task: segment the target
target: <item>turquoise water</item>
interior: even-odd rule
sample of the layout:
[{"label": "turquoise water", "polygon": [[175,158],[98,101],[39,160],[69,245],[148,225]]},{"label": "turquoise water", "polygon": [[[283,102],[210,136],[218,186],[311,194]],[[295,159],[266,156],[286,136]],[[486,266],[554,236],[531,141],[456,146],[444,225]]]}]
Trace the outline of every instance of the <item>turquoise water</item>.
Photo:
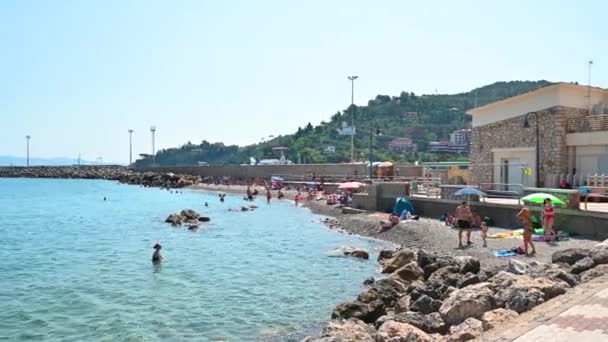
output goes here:
[{"label": "turquoise water", "polygon": [[[337,233],[326,228],[308,210],[294,207],[292,202],[273,201],[269,206],[261,199],[255,203],[260,208],[253,212],[228,212],[227,208],[239,208],[243,203],[241,196],[228,195],[225,203],[220,203],[214,193],[185,191],[181,194],[106,181],[30,179],[0,179],[0,304],[0,340],[91,341],[246,341],[265,340],[292,332],[327,319],[337,303],[354,297],[360,290],[362,281],[375,273],[375,262],[326,256],[326,252],[341,245],[365,247],[374,254],[382,247],[379,243]],[[195,232],[173,227],[163,222],[166,215],[190,207],[211,217],[212,222]],[[166,262],[156,268],[150,261],[152,247],[156,242],[161,242]]]}]

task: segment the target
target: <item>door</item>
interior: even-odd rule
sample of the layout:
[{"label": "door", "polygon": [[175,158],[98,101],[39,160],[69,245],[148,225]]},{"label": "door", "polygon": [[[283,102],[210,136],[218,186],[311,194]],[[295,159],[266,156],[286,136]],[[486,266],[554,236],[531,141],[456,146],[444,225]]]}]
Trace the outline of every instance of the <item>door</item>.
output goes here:
[{"label": "door", "polygon": [[516,158],[511,158],[507,159],[502,159],[501,168],[502,177],[501,182],[505,184],[503,187],[506,191],[519,191],[523,182],[523,169],[522,164],[520,159]]}]

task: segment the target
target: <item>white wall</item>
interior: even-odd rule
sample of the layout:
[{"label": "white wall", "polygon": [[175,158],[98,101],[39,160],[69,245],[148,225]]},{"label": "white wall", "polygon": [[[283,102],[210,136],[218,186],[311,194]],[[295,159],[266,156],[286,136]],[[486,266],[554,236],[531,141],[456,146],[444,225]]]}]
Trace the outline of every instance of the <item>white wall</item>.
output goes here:
[{"label": "white wall", "polygon": [[577,173],[582,175],[599,173],[597,174],[608,174],[608,145],[590,145],[588,146],[576,146],[576,161]]},{"label": "white wall", "polygon": [[506,149],[497,148],[492,150],[493,158],[493,183],[502,183],[500,178],[501,172],[501,159],[518,159],[528,167],[532,168],[532,175],[528,176],[524,175],[523,182],[526,186],[535,186],[535,152],[533,148],[504,148]]}]

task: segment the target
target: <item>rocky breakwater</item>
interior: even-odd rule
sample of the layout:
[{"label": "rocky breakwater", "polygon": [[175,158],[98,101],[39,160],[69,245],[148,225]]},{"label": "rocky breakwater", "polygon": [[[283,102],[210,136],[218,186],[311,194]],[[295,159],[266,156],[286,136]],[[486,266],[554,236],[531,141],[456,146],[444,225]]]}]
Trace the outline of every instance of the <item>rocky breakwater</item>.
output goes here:
[{"label": "rocky breakwater", "polygon": [[122,178],[134,174],[131,170],[125,167],[119,166],[36,166],[34,167],[0,167],[0,177],[23,178],[69,178],[92,179],[97,179],[118,180]]},{"label": "rocky breakwater", "polygon": [[508,265],[490,269],[482,268],[478,259],[468,256],[453,256],[448,254],[430,253],[421,249],[402,249],[381,252],[378,261],[387,277],[369,284],[354,301],[340,304],[333,311],[331,321],[326,324],[319,338],[307,337],[304,341],[367,341],[371,342],[406,341],[467,341],[479,337],[483,332],[514,319],[521,313],[564,293],[570,288],[604,274],[608,273],[608,240],[591,249],[573,249],[556,252],[550,264],[535,262],[525,263],[512,259]]},{"label": "rocky breakwater", "polygon": [[123,175],[117,179],[122,183],[142,185],[148,187],[175,188],[181,188],[191,186],[199,183],[203,180],[200,176],[186,175],[182,174],[166,173],[147,172],[143,173],[132,173]]},{"label": "rocky breakwater", "polygon": [[191,209],[185,209],[178,213],[169,215],[165,220],[166,223],[170,223],[174,226],[179,226],[184,225],[190,230],[194,230],[198,229],[203,222],[209,222],[211,218],[202,215]]}]

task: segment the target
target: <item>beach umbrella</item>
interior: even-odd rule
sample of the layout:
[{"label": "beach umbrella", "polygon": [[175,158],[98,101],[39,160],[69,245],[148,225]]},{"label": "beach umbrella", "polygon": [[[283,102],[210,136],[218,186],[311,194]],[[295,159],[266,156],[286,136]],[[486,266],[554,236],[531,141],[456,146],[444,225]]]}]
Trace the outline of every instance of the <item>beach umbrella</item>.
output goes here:
[{"label": "beach umbrella", "polygon": [[356,189],[360,188],[363,184],[364,183],[356,182],[347,182],[340,184],[338,187],[338,189],[348,190],[351,189]]},{"label": "beach umbrella", "polygon": [[454,195],[459,196],[474,196],[485,197],[486,195],[484,192],[476,188],[470,187],[464,187],[454,192]]},{"label": "beach umbrella", "polygon": [[552,204],[559,204],[563,205],[567,204],[558,198],[550,194],[544,193],[533,193],[521,198],[521,201],[536,204],[542,204],[547,197],[551,200]]}]

